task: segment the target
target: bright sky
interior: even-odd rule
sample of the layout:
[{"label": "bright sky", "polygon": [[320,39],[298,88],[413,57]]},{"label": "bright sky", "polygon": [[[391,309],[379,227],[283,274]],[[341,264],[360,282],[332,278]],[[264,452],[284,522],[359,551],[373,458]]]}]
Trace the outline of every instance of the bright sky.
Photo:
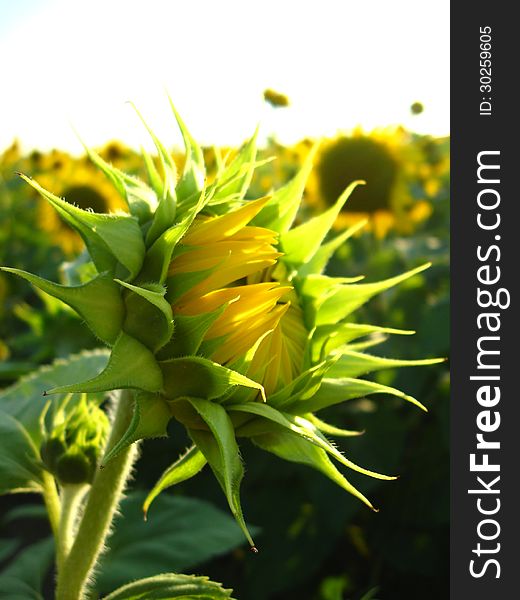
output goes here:
[{"label": "bright sky", "polygon": [[[449,133],[449,0],[244,0],[21,0],[0,2],[0,54],[2,58],[0,104],[0,152],[18,136],[26,149],[58,147],[75,152],[81,150],[71,123],[91,147],[116,137],[131,145],[148,144],[147,137],[126,101],[132,100],[162,139],[171,144],[179,142],[164,90],[168,90],[189,128],[202,143],[238,144],[251,134],[259,120],[264,134],[274,133],[283,141],[293,141],[305,136],[329,135],[361,124],[365,128],[400,123],[416,131],[444,135]],[[274,110],[263,103],[262,91],[269,87],[290,96],[291,108]],[[417,99],[427,107],[422,115],[412,117],[408,108]]]}]

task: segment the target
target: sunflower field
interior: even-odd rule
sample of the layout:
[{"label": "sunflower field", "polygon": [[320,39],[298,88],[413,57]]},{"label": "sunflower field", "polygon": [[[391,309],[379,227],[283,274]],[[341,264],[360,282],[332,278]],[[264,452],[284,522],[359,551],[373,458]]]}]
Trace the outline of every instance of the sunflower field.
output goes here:
[{"label": "sunflower field", "polygon": [[[0,534],[0,597],[29,599],[232,598],[248,600],[439,600],[447,590],[449,529],[449,374],[449,139],[413,133],[401,127],[359,128],[320,140],[307,138],[288,146],[271,137],[259,144],[256,133],[239,148],[200,147],[172,105],[185,147],[169,148],[150,130],[156,153],[139,152],[118,139],[75,156],[61,150],[25,152],[16,141],[0,155],[0,476],[2,515]],[[287,99],[269,90],[266,101],[283,106]]]}]

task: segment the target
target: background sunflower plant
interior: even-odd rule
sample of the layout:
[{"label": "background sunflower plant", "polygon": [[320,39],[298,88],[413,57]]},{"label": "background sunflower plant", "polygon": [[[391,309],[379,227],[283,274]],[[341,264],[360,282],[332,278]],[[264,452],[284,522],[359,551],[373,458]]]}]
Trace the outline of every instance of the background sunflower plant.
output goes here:
[{"label": "background sunflower plant", "polygon": [[[13,442],[10,459],[0,464],[6,482],[3,492],[32,490],[43,494],[56,542],[58,600],[85,598],[96,589],[94,574],[134,462],[138,441],[165,436],[172,418],[184,426],[193,444],[165,472],[142,503],[145,514],[164,489],[193,477],[208,464],[223,491],[231,511],[253,550],[257,551],[241,509],[240,487],[245,472],[237,440],[248,437],[256,446],[283,459],[312,467],[373,509],[371,502],[338,468],[335,463],[376,479],[396,479],[357,465],[331,442],[327,436],[355,437],[361,432],[333,427],[314,414],[344,401],[376,394],[390,394],[425,409],[419,401],[393,387],[362,378],[369,372],[437,363],[439,359],[403,360],[379,357],[364,351],[384,340],[387,334],[408,335],[411,331],[354,322],[352,316],[367,300],[425,270],[428,264],[374,284],[361,282],[362,277],[332,277],[323,273],[334,252],[360,228],[357,224],[335,235],[330,232],[344,206],[361,181],[352,182],[330,207],[305,222],[296,219],[316,151],[312,148],[297,176],[267,197],[247,199],[254,171],[264,163],[257,159],[256,132],[228,162],[217,160],[215,176],[207,180],[204,154],[171,105],[187,149],[181,173],[168,150],[149,129],[157,150],[158,162],[143,152],[148,182],[120,170],[91,150],[86,152],[111,183],[125,209],[99,213],[68,202],[36,180],[20,175],[81,238],[87,249],[65,272],[62,284],[16,268],[2,267],[73,309],[108,350],[84,353],[36,378],[44,396],[25,413],[14,400],[35,379],[27,378],[0,396]],[[126,585],[105,598],[134,598],[153,589],[188,598],[197,593],[213,598],[229,597],[229,592],[204,579],[164,575]],[[110,433],[104,412],[98,408],[107,393],[112,396]]]}]

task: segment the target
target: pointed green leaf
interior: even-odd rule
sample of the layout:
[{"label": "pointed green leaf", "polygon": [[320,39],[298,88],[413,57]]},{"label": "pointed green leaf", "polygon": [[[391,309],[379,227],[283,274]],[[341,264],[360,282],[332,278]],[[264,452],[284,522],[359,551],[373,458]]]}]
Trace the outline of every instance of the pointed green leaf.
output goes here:
[{"label": "pointed green leaf", "polygon": [[134,412],[132,420],[127,430],[119,440],[107,452],[103,458],[103,466],[105,466],[122,451],[133,443],[139,440],[163,437],[167,437],[167,426],[172,417],[168,404],[161,395],[146,393],[136,393],[134,397]]},{"label": "pointed green leaf", "polygon": [[378,334],[413,335],[415,331],[376,326],[364,324],[350,323],[344,323],[339,326],[335,323],[326,325],[318,326],[313,333],[311,342],[312,344],[312,357],[313,361],[322,360],[334,350],[358,338],[373,334]]},{"label": "pointed green leaf", "polygon": [[235,437],[233,425],[226,411],[222,406],[206,400],[198,399],[188,399],[192,405],[210,429],[210,432],[202,430],[190,430],[190,435],[207,460],[225,493],[232,513],[252,548],[256,547],[245,524],[240,501],[240,486],[243,476],[243,467]]},{"label": "pointed green leaf", "polygon": [[120,291],[110,276],[105,273],[82,285],[76,286],[66,286],[57,284],[21,270],[4,267],[0,267],[4,271],[13,273],[25,279],[44,292],[62,301],[76,311],[84,320],[95,335],[104,342],[110,345],[114,343],[121,329],[124,315],[124,306]]},{"label": "pointed green leaf", "polygon": [[47,394],[66,393],[86,393],[133,388],[151,392],[161,391],[162,385],[162,373],[153,355],[147,347],[122,331],[115,344],[111,353],[109,361],[106,367],[100,374],[93,378],[85,381],[69,385],[56,387],[46,392]]},{"label": "pointed green leaf", "polygon": [[285,254],[283,260],[295,266],[299,266],[309,261],[314,257],[331,228],[345,203],[350,195],[357,186],[365,182],[355,181],[347,188],[333,206],[321,214],[308,220],[308,221],[284,233],[281,237],[281,245],[282,249]]},{"label": "pointed green leaf", "polygon": [[300,436],[328,453],[341,463],[355,471],[374,478],[384,480],[393,480],[395,477],[383,475],[369,470],[359,466],[348,459],[331,444],[311,422],[300,416],[282,412],[266,404],[250,402],[248,403],[228,406],[228,411],[238,411],[256,415],[271,421]]},{"label": "pointed green leaf", "polygon": [[262,386],[258,383],[237,372],[204,358],[191,356],[172,359],[159,363],[163,373],[165,395],[172,400],[185,397],[199,398],[210,400],[219,398],[235,386],[242,386],[259,390],[265,402],[265,394]]},{"label": "pointed green leaf", "polygon": [[322,381],[321,387],[316,392],[313,397],[305,400],[294,399],[291,403],[284,407],[286,411],[299,414],[318,411],[324,408],[350,400],[374,394],[382,393],[395,396],[407,401],[417,406],[423,410],[427,410],[418,400],[392,387],[387,386],[374,382],[360,379],[348,378],[327,378]]},{"label": "pointed green leaf", "polygon": [[312,424],[324,434],[339,437],[356,437],[362,435],[365,431],[348,430],[331,425],[318,418],[317,416],[311,413],[309,413],[304,415],[304,418],[311,422]]},{"label": "pointed green leaf", "polygon": [[158,198],[162,198],[163,190],[164,186],[158,171],[156,167],[153,159],[144,147],[141,147],[141,153],[149,181],[155,193]]},{"label": "pointed green leaf", "polygon": [[228,197],[235,194],[238,199],[243,198],[250,184],[255,167],[254,164],[257,150],[256,146],[256,142],[259,130],[258,126],[253,135],[250,139],[240,150],[229,166],[224,169],[218,180],[215,193],[212,199],[217,201]]},{"label": "pointed green leaf", "polygon": [[332,357],[312,367],[302,373],[288,385],[269,398],[269,403],[278,408],[290,404],[293,398],[297,398],[302,400],[312,397],[320,387],[322,380],[339,357]]},{"label": "pointed green leaf", "polygon": [[117,190],[121,196],[127,203],[130,213],[138,219],[140,223],[144,223],[150,220],[157,207],[157,194],[138,178],[133,177],[109,164],[100,156],[81,142],[92,162],[101,169]]},{"label": "pointed green leaf", "polygon": [[[172,157],[161,142],[148,125],[139,111],[134,104],[130,102],[152,139],[157,149],[163,172],[163,188],[160,195],[160,202],[155,212],[151,226],[146,235],[146,243],[148,247],[156,241],[158,237],[173,225],[176,213],[176,195],[175,188],[177,177],[177,172],[175,163]],[[156,172],[152,172],[153,177]]]},{"label": "pointed green leaf", "polygon": [[325,269],[330,259],[333,255],[345,242],[348,239],[358,231],[364,227],[368,221],[367,219],[363,219],[328,242],[323,244],[309,261],[301,265],[298,270],[298,275],[303,276],[311,274],[321,274]]},{"label": "pointed green leaf", "polygon": [[145,254],[145,246],[137,219],[129,215],[102,214],[86,211],[63,200],[44,189],[35,181],[21,174],[21,177],[45,198],[65,220],[72,227],[81,235],[90,253],[98,271],[114,271],[117,261],[127,269],[130,279],[134,278],[140,270]]},{"label": "pointed green leaf", "polygon": [[154,600],[232,600],[231,596],[232,590],[222,588],[221,584],[210,581],[207,577],[177,574],[161,574],[149,578],[137,580],[122,587],[105,597],[104,600],[141,600],[145,599]]},{"label": "pointed green leaf", "polygon": [[207,462],[204,456],[196,446],[192,446],[169,467],[164,472],[160,478],[149,493],[143,505],[143,510],[146,518],[149,508],[154,499],[163,491],[168,488],[191,478],[200,472]]},{"label": "pointed green leaf", "polygon": [[339,349],[340,358],[331,368],[328,372],[328,377],[333,378],[350,378],[355,377],[383,369],[413,366],[423,366],[437,364],[444,361],[444,359],[404,360],[383,358],[363,353],[352,351],[342,351]]},{"label": "pointed green leaf", "polygon": [[320,325],[339,322],[374,296],[396,285],[430,267],[430,262],[417,268],[400,275],[377,283],[357,284],[352,285],[346,284],[338,285],[332,288],[328,295],[317,296],[309,289],[304,281],[302,291],[304,295],[314,296],[314,305],[316,313],[315,320],[315,325]]},{"label": "pointed green leaf", "polygon": [[274,430],[276,426],[273,427],[273,432],[260,435],[252,439],[256,445],[265,450],[273,453],[283,459],[289,461],[303,464],[311,467],[321,472],[341,487],[362,501],[373,510],[375,510],[370,501],[349,482],[337,469],[330,460],[324,450],[315,446],[314,444],[291,432],[285,432],[280,426],[278,431]]},{"label": "pointed green leaf", "polygon": [[177,184],[176,191],[178,199],[180,203],[189,204],[189,199],[203,189],[205,174],[205,168],[203,154],[201,149],[195,140],[191,135],[172,102],[171,98],[169,98],[171,108],[173,112],[182,135],[186,152],[186,159],[183,172],[181,177]]},{"label": "pointed green leaf", "polygon": [[302,197],[315,155],[319,144],[315,144],[307,156],[302,167],[296,176],[285,185],[277,190],[266,205],[252,221],[252,225],[264,227],[282,233],[288,232],[296,216],[301,203]]}]

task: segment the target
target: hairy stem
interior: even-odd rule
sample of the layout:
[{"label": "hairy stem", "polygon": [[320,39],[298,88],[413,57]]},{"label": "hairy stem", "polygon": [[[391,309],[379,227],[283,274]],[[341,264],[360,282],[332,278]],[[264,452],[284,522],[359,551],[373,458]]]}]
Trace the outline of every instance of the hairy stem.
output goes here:
[{"label": "hairy stem", "polygon": [[51,474],[46,471],[43,471],[43,496],[50,524],[55,540],[57,540],[59,535],[60,507],[60,501],[54,478]]},{"label": "hairy stem", "polygon": [[61,488],[60,498],[61,500],[61,510],[57,548],[57,557],[58,573],[62,570],[65,562],[70,552],[75,536],[79,509],[84,495],[88,488],[87,485],[82,484],[80,485],[66,485]]},{"label": "hairy stem", "polygon": [[[58,574],[58,582],[56,596],[56,600],[84,600],[89,580],[109,534],[112,521],[120,501],[134,461],[137,455],[137,448],[133,445],[123,451],[106,465],[103,469],[98,470],[91,487],[89,495],[76,537],[69,554]],[[132,416],[133,408],[133,399],[130,391],[120,391],[110,437],[107,446],[107,451],[118,441],[127,428]]]}]

